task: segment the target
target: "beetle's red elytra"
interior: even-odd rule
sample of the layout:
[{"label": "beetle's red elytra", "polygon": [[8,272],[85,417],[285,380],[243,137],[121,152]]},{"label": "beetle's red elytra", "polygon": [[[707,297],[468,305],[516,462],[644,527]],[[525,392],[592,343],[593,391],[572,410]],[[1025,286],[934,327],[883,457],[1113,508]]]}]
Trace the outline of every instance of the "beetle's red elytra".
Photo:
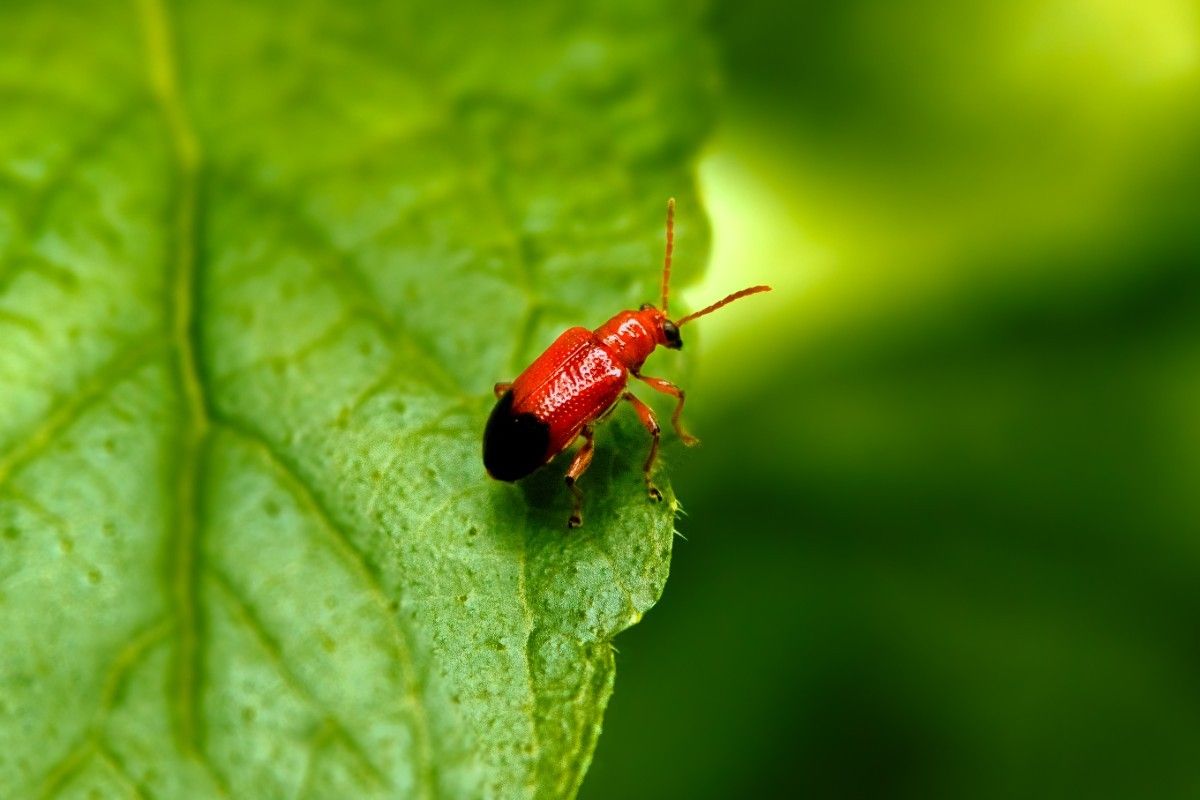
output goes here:
[{"label": "beetle's red elytra", "polygon": [[663,379],[641,374],[642,365],[658,346],[679,350],[682,346],[679,328],[738,299],[771,289],[762,285],[740,290],[701,310],[673,322],[668,315],[668,295],[674,239],[674,198],[667,203],[666,244],[662,281],[661,309],[648,303],[635,310],[622,311],[593,331],[577,326],[564,332],[511,383],[497,383],[494,390],[498,401],[487,421],[483,439],[483,462],[490,477],[513,482],[533,473],[581,437],[584,441],[567,470],[565,480],[574,497],[568,528],[581,526],[583,494],[576,483],[591,463],[594,449],[593,425],[622,400],[628,401],[651,436],[650,449],[642,470],[650,500],[659,501],[663,497],[651,480],[662,432],[653,411],[627,389],[629,375],[678,400],[671,420],[676,433],[689,447],[699,441],[685,432],[679,422],[686,395],[681,388]]}]

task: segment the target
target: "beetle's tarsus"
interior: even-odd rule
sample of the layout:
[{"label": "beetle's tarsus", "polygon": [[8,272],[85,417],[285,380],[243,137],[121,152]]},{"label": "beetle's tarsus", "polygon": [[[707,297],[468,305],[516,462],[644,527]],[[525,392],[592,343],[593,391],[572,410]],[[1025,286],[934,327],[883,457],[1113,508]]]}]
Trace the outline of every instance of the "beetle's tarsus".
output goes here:
[{"label": "beetle's tarsus", "polygon": [[652,502],[660,502],[663,498],[662,494],[658,488],[653,485],[648,485],[648,493],[649,497]]},{"label": "beetle's tarsus", "polygon": [[573,476],[569,475],[565,477],[565,483],[572,493],[573,509],[567,523],[568,529],[579,528],[582,524],[582,508],[583,496]]}]

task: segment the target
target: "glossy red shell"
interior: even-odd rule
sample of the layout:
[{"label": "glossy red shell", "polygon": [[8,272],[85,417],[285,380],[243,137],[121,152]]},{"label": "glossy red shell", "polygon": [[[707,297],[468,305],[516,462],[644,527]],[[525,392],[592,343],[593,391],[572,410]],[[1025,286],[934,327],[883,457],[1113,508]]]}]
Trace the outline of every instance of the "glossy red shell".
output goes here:
[{"label": "glossy red shell", "polygon": [[591,331],[581,327],[569,329],[559,336],[549,348],[515,379],[512,386],[514,414],[530,413],[549,427],[549,441],[544,459],[548,461],[568,446],[579,434],[583,427],[600,416],[619,399],[627,384],[628,370],[620,358]]},{"label": "glossy red shell", "polygon": [[593,332],[581,327],[569,328],[514,380],[510,388],[499,397],[484,429],[483,462],[492,478],[508,481],[519,480],[534,471],[570,445],[586,426],[603,416],[624,393],[630,372],[636,373],[657,345],[679,346],[676,332],[673,345],[665,339],[663,314],[649,305],[639,310],[619,312]]}]

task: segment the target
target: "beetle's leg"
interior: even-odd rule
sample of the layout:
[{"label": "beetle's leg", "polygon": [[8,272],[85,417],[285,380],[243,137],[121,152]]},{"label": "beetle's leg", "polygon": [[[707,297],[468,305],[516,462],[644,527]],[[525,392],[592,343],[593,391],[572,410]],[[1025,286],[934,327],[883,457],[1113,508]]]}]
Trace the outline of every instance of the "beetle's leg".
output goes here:
[{"label": "beetle's leg", "polygon": [[664,379],[646,376],[634,373],[634,376],[657,391],[676,397],[678,401],[672,416],[672,424],[677,434],[686,446],[692,446],[698,444],[700,440],[684,431],[681,425],[680,418],[685,399],[685,393],[683,389]]},{"label": "beetle's leg", "polygon": [[505,393],[511,389],[512,384],[507,382],[499,382],[494,385],[493,391],[496,397],[498,398],[502,397]]},{"label": "beetle's leg", "polygon": [[651,479],[652,470],[656,460],[659,445],[661,429],[652,409],[634,395],[627,391],[622,396],[634,409],[643,425],[652,436],[652,444],[643,468],[644,478],[648,493],[651,500],[656,502],[662,500],[662,495]]},{"label": "beetle's leg", "polygon": [[586,471],[591,462],[594,450],[594,435],[590,426],[585,426],[580,433],[586,441],[576,454],[565,476],[565,483],[571,491],[573,496],[573,506],[572,513],[568,520],[568,528],[576,528],[582,526],[582,509],[583,495],[576,483],[578,478]]}]

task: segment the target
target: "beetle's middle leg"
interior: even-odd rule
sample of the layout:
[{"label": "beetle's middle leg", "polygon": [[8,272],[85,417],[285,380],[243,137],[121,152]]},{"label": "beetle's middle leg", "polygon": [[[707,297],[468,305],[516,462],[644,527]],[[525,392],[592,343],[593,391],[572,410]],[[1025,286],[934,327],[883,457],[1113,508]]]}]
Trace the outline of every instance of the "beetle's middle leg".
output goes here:
[{"label": "beetle's middle leg", "polygon": [[571,515],[568,520],[568,528],[576,528],[582,526],[582,508],[583,496],[582,492],[576,484],[577,480],[587,469],[591,462],[594,450],[594,436],[591,426],[586,426],[580,431],[585,440],[584,444],[576,454],[565,476],[565,483],[571,491],[573,496],[573,506]]},{"label": "beetle's middle leg", "polygon": [[650,499],[656,502],[662,499],[661,491],[652,483],[651,473],[656,460],[660,440],[661,428],[651,408],[630,392],[626,391],[621,397],[631,404],[643,425],[652,436],[652,444],[643,468],[644,479]]}]

